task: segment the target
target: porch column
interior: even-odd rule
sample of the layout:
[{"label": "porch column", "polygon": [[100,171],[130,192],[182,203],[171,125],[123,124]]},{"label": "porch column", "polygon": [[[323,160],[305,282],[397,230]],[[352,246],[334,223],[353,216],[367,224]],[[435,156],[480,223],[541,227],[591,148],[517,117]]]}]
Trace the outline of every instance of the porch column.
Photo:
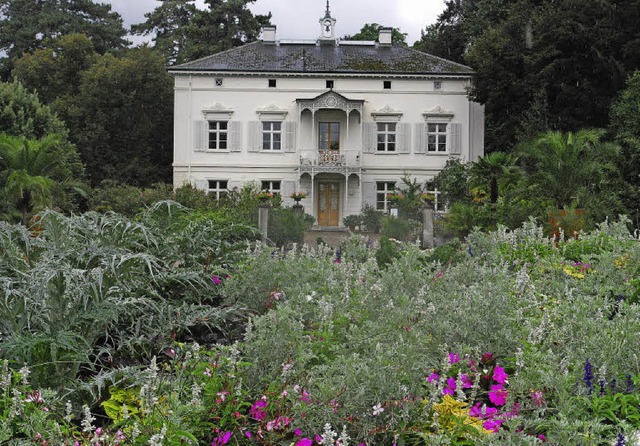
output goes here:
[{"label": "porch column", "polygon": [[[315,217],[316,217],[315,208],[315,204],[316,202],[314,190],[315,190],[314,184],[315,182],[315,176],[312,167],[311,176],[311,214]],[[316,226],[317,224],[317,217],[316,219]]]},{"label": "porch column", "polygon": [[[345,175],[345,194],[343,218],[347,215],[348,203],[348,185],[349,179],[348,175],[349,174]],[[341,221],[340,223],[339,221],[339,227],[340,225]]]}]

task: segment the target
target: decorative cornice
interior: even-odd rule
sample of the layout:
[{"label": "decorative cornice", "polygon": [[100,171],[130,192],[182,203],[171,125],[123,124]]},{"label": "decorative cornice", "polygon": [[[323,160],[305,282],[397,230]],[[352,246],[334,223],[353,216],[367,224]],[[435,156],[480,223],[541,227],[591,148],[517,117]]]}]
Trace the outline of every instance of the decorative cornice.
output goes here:
[{"label": "decorative cornice", "polygon": [[256,110],[256,112],[261,118],[264,116],[274,119],[284,120],[288,113],[288,109],[282,109],[272,103],[267,106],[260,109]]},{"label": "decorative cornice", "polygon": [[403,114],[402,112],[394,109],[388,105],[378,110],[371,112],[371,115],[374,121],[388,121],[392,120],[399,121]]},{"label": "decorative cornice", "polygon": [[216,103],[211,106],[202,108],[202,112],[205,118],[210,119],[230,119],[231,115],[233,114],[234,110],[226,107],[217,101]]},{"label": "decorative cornice", "polygon": [[439,105],[432,110],[424,112],[423,115],[424,118],[446,118],[450,119],[453,118],[454,114],[453,112],[442,109]]}]

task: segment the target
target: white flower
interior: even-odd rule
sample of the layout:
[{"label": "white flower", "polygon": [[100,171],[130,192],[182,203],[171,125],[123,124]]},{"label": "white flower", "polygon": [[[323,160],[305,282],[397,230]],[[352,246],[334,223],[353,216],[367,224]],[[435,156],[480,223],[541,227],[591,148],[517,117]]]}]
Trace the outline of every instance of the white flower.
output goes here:
[{"label": "white flower", "polygon": [[384,407],[383,409],[381,403],[377,403],[379,404],[372,406],[373,412],[373,416],[377,416],[384,412]]}]

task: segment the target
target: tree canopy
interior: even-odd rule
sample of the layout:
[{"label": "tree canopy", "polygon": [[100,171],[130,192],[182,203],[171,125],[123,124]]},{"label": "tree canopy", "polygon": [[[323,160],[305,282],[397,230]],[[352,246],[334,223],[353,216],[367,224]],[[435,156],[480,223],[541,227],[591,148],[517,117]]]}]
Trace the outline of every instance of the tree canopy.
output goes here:
[{"label": "tree canopy", "polygon": [[120,15],[111,11],[111,5],[99,3],[90,0],[40,0],[35,2],[31,0],[0,0],[0,49],[6,55],[0,66],[3,76],[8,76],[13,61],[26,53],[41,48],[47,39],[73,33],[82,33],[88,35],[96,50],[101,53],[124,48],[129,43],[125,38],[126,32]]},{"label": "tree canopy", "polygon": [[131,26],[134,33],[144,35],[155,34],[153,41],[156,47],[165,57],[169,64],[179,64],[215,53],[256,40],[259,35],[261,27],[270,23],[271,15],[254,15],[246,6],[256,0],[205,0],[205,10],[199,9],[194,4],[194,0],[157,0],[162,3],[152,12],[145,14],[147,21]]}]

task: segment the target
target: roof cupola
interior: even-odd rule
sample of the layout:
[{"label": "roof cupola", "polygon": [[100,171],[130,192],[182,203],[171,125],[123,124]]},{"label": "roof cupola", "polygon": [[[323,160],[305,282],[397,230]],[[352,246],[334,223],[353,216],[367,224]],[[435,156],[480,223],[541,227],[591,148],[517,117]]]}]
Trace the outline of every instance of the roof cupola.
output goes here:
[{"label": "roof cupola", "polygon": [[325,15],[321,18],[319,22],[321,26],[321,31],[319,39],[320,43],[323,44],[331,43],[335,44],[336,40],[335,33],[335,26],[336,20],[331,15],[330,11],[329,0],[327,0]]}]

